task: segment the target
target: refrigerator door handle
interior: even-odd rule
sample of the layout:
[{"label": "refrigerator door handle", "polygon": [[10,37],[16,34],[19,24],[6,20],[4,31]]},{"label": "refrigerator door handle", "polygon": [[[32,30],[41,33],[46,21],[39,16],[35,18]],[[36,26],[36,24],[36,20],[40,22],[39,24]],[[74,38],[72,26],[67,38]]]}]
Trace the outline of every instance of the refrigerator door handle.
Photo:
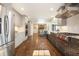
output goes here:
[{"label": "refrigerator door handle", "polygon": [[6,14],[4,17],[4,30],[5,40],[6,44],[8,41],[9,29],[9,23],[8,16]]},{"label": "refrigerator door handle", "polygon": [[9,35],[9,20],[7,14],[6,16],[7,26],[7,30],[6,35],[7,33],[7,39]]}]

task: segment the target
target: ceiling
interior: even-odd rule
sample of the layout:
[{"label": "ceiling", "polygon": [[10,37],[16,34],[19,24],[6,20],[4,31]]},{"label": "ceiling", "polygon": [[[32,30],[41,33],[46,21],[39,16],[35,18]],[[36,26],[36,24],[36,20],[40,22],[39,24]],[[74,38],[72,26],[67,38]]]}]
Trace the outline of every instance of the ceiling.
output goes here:
[{"label": "ceiling", "polygon": [[[64,4],[62,3],[13,3],[12,5],[14,9],[20,13],[21,15],[25,15],[33,19],[44,18],[50,18],[51,16],[55,16],[57,12],[57,9],[62,5]],[[53,9],[51,12],[50,8],[54,8]],[[23,10],[21,9],[24,8]]]}]

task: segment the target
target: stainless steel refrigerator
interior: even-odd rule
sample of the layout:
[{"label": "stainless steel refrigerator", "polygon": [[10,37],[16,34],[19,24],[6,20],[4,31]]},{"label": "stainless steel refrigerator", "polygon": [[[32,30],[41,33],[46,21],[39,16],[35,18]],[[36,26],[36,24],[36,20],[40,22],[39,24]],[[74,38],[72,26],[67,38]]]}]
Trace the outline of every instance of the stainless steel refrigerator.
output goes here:
[{"label": "stainless steel refrigerator", "polygon": [[15,54],[15,38],[14,35],[15,37],[14,33],[15,35],[14,30],[14,18],[13,20],[14,17],[12,11],[13,10],[9,7],[5,5],[0,5],[0,10],[1,8],[0,13],[0,56],[14,56]]}]

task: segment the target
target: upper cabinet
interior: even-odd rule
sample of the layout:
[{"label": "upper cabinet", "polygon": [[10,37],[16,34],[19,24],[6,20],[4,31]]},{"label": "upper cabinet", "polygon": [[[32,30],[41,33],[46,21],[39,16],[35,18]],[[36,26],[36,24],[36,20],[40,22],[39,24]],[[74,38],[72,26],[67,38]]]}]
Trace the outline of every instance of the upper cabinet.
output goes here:
[{"label": "upper cabinet", "polygon": [[66,26],[67,24],[67,20],[66,19],[62,19],[61,23],[62,21],[62,26]]},{"label": "upper cabinet", "polygon": [[67,20],[66,19],[58,18],[54,18],[53,20],[52,18],[52,22],[51,20],[52,24],[62,26],[66,26],[67,22]]},{"label": "upper cabinet", "polygon": [[57,24],[61,26],[66,26],[67,22],[67,20],[65,19],[58,19]]},{"label": "upper cabinet", "polygon": [[57,11],[57,15],[54,17],[59,18],[66,19],[75,15],[79,14],[79,4],[77,3],[67,3],[65,4],[63,5],[65,6],[61,6]]},{"label": "upper cabinet", "polygon": [[1,18],[2,7],[2,5],[0,5],[0,16]]}]

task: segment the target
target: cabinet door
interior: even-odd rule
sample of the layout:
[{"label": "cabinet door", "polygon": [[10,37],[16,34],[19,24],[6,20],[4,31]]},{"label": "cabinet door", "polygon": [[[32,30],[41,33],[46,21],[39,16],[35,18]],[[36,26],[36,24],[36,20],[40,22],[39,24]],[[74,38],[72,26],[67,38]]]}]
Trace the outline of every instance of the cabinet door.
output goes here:
[{"label": "cabinet door", "polygon": [[65,26],[66,26],[67,22],[67,20],[66,19],[62,19],[62,25]]},{"label": "cabinet door", "polygon": [[1,17],[0,19],[0,47],[2,44],[2,36],[1,33],[2,35],[1,30]]},{"label": "cabinet door", "polygon": [[67,20],[65,19],[58,19],[58,25],[65,26],[66,26],[67,22]]},{"label": "cabinet door", "polygon": [[62,21],[61,23],[62,19],[58,19],[57,22],[58,25],[61,25],[62,23]]},{"label": "cabinet door", "polygon": [[0,47],[2,44],[2,39],[0,34]]}]

